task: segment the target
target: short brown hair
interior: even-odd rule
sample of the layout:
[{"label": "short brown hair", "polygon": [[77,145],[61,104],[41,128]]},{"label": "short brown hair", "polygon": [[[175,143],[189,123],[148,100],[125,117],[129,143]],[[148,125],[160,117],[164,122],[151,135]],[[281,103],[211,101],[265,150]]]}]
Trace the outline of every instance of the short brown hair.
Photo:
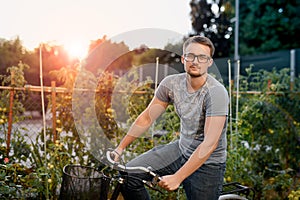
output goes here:
[{"label": "short brown hair", "polygon": [[198,36],[193,36],[189,38],[184,42],[183,47],[183,52],[184,52],[187,46],[192,43],[197,43],[208,46],[210,49],[210,56],[213,57],[215,50],[215,48],[213,44],[209,38],[202,36],[196,35]]}]

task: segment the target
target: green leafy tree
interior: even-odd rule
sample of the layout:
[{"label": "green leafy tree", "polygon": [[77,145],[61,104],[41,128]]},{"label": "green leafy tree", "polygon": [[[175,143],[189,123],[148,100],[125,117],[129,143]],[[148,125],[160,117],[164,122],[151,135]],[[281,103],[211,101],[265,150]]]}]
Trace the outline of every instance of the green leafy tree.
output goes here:
[{"label": "green leafy tree", "polygon": [[[299,48],[300,40],[297,34],[300,32],[300,15],[299,11],[300,7],[300,2],[296,0],[285,1],[281,0],[259,0],[251,1],[239,1],[239,51],[240,55],[245,55],[275,51],[285,49]],[[233,55],[234,41],[233,33],[235,26],[234,20],[236,8],[235,7],[235,1],[231,0],[223,1],[194,0],[190,1],[191,11],[191,18],[193,31],[190,35],[200,34],[207,36],[212,39],[216,47],[216,57],[224,57]]]},{"label": "green leafy tree", "polygon": [[[19,61],[31,67],[24,71],[24,76],[27,81],[27,84],[36,85],[40,85],[40,48],[38,47],[31,51],[26,49],[22,44],[22,43],[18,36],[16,39],[10,40],[0,39],[0,74],[3,75],[7,74],[6,69],[9,67],[18,65]],[[41,45],[42,55],[43,73],[44,81],[44,85],[50,86],[52,80],[49,75],[49,72],[53,70],[57,70],[64,66],[72,65],[79,61],[78,60],[70,58],[65,50],[62,46],[49,43],[45,43]]]},{"label": "green leafy tree", "polygon": [[193,0],[190,2],[191,10],[190,15],[191,15],[193,31],[190,35],[204,35],[210,38],[213,42],[216,48],[215,57],[225,57],[230,55],[230,51],[233,39],[231,41],[233,30],[233,25],[230,21],[230,18],[232,18],[233,9],[231,3],[228,1],[219,0],[221,1],[212,0],[214,1],[200,0]]},{"label": "green leafy tree", "polygon": [[275,0],[257,0],[253,1],[240,1],[240,30],[239,34],[240,46],[240,55],[275,51],[285,49],[299,48],[300,44],[299,31],[300,33],[300,2],[297,0],[281,1]]},{"label": "green leafy tree", "polygon": [[133,54],[129,52],[129,47],[123,42],[112,42],[111,40],[107,40],[105,35],[103,38],[91,42],[89,49],[89,53],[88,57],[84,61],[83,66],[86,70],[91,72],[97,77],[103,72],[112,72],[116,74],[122,73],[122,70],[128,70],[131,66],[132,58]]},{"label": "green leafy tree", "polygon": [[[54,81],[53,76],[50,75],[50,72],[55,70],[59,70],[63,67],[69,66],[73,66],[75,64],[79,62],[77,61],[79,60],[70,58],[63,46],[49,43],[45,43],[41,44],[41,55],[42,61],[43,81],[45,86],[49,86],[51,85],[51,81]],[[34,70],[35,77],[40,77],[40,47],[36,47],[32,53],[32,55],[35,59],[38,58],[31,66]],[[64,83],[60,81],[56,83],[58,86],[63,84]]]},{"label": "green leafy tree", "polygon": [[11,67],[12,66],[17,66],[20,61],[22,61],[27,54],[27,53],[26,49],[22,46],[22,44],[21,40],[17,37],[16,39],[10,40],[0,39],[0,75],[4,75],[7,74],[7,68]]}]

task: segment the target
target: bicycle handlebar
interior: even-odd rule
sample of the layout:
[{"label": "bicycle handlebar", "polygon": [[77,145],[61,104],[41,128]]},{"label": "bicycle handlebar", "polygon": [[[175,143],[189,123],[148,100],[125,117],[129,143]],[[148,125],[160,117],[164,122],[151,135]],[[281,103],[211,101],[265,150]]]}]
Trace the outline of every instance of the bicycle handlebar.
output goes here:
[{"label": "bicycle handlebar", "polygon": [[[162,178],[152,171],[152,168],[149,166],[148,168],[140,166],[134,167],[128,167],[119,163],[119,162],[114,161],[114,158],[111,157],[115,154],[112,154],[113,149],[112,151],[107,151],[106,153],[106,157],[109,163],[113,169],[117,169],[119,171],[121,170],[125,172],[132,171],[141,171],[145,172],[149,174],[154,177],[153,178],[152,181],[148,181],[142,180],[141,181],[149,187],[153,189],[162,193],[159,189],[155,188],[155,187],[157,184]],[[231,199],[246,200],[248,199],[244,197],[237,194],[224,194],[219,197],[219,200]]]},{"label": "bicycle handlebar", "polygon": [[117,168],[117,170],[121,169],[121,170],[126,172],[131,171],[142,171],[148,173],[152,176],[156,178],[157,178],[157,182],[161,180],[161,176],[160,178],[156,173],[153,172],[151,167],[150,166],[146,168],[146,167],[139,166],[135,167],[128,167],[123,165],[118,162],[114,161],[114,158],[112,158],[112,151],[108,151],[107,150],[106,155],[108,161],[112,166],[112,168]]}]

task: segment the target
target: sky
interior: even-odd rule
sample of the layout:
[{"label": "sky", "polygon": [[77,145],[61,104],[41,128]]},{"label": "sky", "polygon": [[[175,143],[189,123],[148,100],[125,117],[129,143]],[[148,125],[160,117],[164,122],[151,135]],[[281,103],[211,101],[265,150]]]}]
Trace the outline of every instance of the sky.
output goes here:
[{"label": "sky", "polygon": [[[191,22],[189,14],[190,10],[189,1],[185,0],[84,0],[0,0],[1,9],[0,14],[0,37],[9,40],[19,37],[25,47],[31,49],[38,47],[40,43],[47,43],[51,42],[55,44],[63,45],[71,50],[83,50],[87,47],[91,40],[95,40],[101,38],[106,35],[108,39],[117,39],[121,40],[127,36],[134,40],[139,37],[143,40],[149,37],[159,43],[163,43],[159,39],[165,41],[174,36],[187,35],[191,30]],[[149,34],[144,34],[145,32],[149,32]],[[145,31],[138,32],[143,29]],[[140,34],[144,35],[143,38]]]}]

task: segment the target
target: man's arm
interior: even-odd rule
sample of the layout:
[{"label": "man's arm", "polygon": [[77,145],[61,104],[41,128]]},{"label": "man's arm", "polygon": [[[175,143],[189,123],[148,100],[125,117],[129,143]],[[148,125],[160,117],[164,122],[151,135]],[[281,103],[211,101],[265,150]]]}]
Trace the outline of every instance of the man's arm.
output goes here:
[{"label": "man's arm", "polygon": [[168,103],[160,100],[156,97],[155,96],[147,107],[137,118],[130,128],[128,132],[115,150],[119,155],[123,152],[124,149],[143,133],[148,130],[148,129],[153,123],[166,109],[168,105]]},{"label": "man's arm", "polygon": [[160,186],[168,190],[174,190],[178,188],[182,181],[190,175],[195,171],[208,159],[211,154],[216,148],[218,145],[219,139],[221,135],[224,125],[227,116],[213,116],[211,117],[207,117],[206,119],[204,131],[205,136],[203,141],[197,148],[193,153],[186,163],[173,175],[164,176],[162,180],[159,183]]}]

